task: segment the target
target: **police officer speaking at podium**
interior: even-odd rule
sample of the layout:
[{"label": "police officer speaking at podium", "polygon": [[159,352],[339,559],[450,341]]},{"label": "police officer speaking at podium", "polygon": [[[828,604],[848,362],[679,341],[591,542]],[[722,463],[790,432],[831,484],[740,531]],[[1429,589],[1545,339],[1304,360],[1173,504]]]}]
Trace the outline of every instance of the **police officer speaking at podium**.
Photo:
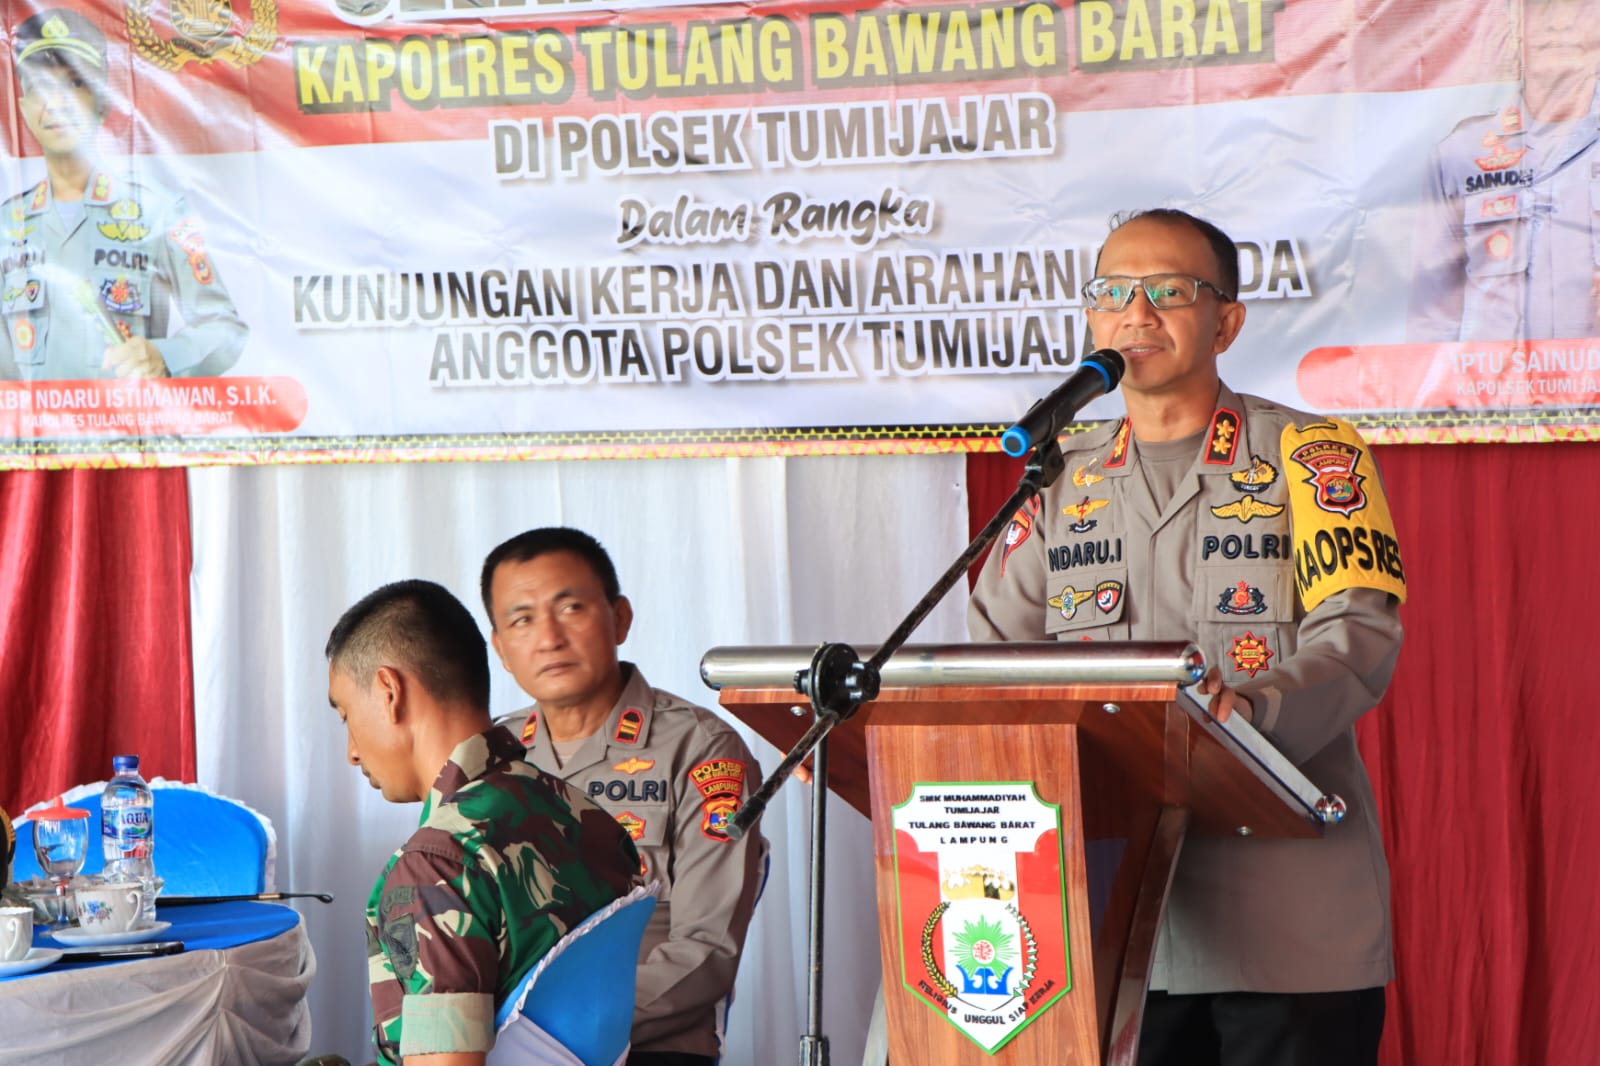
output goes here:
[{"label": "police officer speaking at podium", "polygon": [[[3,282],[0,286],[0,379],[42,380],[215,375],[235,363],[248,336],[210,256],[199,224],[181,198],[141,176],[107,169],[97,159],[96,142],[110,104],[106,81],[107,50],[103,34],[87,17],[69,9],[42,10],[16,27],[13,37],[19,111],[43,153],[46,177],[0,205],[0,231],[4,238]],[[175,302],[183,322],[172,332]]]},{"label": "police officer speaking at podium", "polygon": [[979,640],[1195,640],[1213,668],[1200,686],[1219,720],[1240,712],[1319,787],[1345,797],[1350,814],[1315,841],[1192,836],[1181,851],[1159,937],[1141,1031],[1140,1066],[1357,1066],[1375,1063],[1392,966],[1387,868],[1370,784],[1356,746],[1354,722],[1380,699],[1402,643],[1398,604],[1406,589],[1389,513],[1371,453],[1350,425],[1235,392],[1220,381],[1217,362],[1244,325],[1235,245],[1218,227],[1178,210],[1158,209],[1134,215],[1112,229],[1084,292],[1096,347],[1122,352],[1127,417],[1063,441],[1066,467],[1058,481],[1018,512],[1008,537],[990,553],[969,605],[969,631]]}]

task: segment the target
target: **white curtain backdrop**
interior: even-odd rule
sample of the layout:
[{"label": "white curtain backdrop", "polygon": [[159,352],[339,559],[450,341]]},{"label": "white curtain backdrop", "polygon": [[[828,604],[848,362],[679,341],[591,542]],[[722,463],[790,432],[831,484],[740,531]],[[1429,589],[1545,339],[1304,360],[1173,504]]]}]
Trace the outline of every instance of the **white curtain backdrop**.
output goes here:
[{"label": "white curtain backdrop", "polygon": [[[961,456],[311,466],[194,469],[190,476],[194,553],[192,584],[199,781],[269,814],[279,830],[278,888],[334,892],[336,903],[301,905],[319,964],[312,990],[313,1049],[368,1063],[371,1057],[362,914],[368,891],[387,857],[415,828],[419,807],[389,805],[344,760],[344,733],[327,701],[324,641],[338,615],[361,596],[388,581],[421,576],[454,590],[482,621],[478,569],[488,549],[518,531],[551,523],[583,527],[608,546],[637,616],[623,655],[639,663],[651,682],[714,708],[716,695],[698,680],[699,657],[712,645],[882,641],[966,542],[966,489]],[[769,809],[762,828],[774,847],[771,875],[748,938],[728,1034],[726,1066],[761,1066],[794,1061],[805,1020],[806,900],[810,788],[789,783]],[[880,970],[867,820],[830,800],[825,1021],[835,1062],[859,1062]],[[919,643],[963,640],[966,590],[962,581],[912,639]],[[493,711],[501,714],[528,702],[495,661]],[[741,728],[765,771],[777,764],[779,752]]]}]

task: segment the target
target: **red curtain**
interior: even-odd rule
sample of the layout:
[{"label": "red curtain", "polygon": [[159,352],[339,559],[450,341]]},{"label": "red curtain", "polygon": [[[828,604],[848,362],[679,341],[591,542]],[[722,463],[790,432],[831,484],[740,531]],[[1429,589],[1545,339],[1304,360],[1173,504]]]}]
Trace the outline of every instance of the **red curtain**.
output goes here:
[{"label": "red curtain", "polygon": [[[1590,722],[1588,655],[1600,656],[1591,615],[1600,599],[1596,567],[1584,555],[1590,521],[1600,522],[1600,446],[1596,444],[1399,446],[1376,448],[1401,542],[1408,583],[1406,644],[1386,699],[1358,726],[1362,749],[1375,783],[1392,871],[1398,979],[1390,988],[1383,1066],[1488,1066],[1592,1063],[1600,1046],[1600,1013],[1593,1009],[1594,990],[1600,987],[1600,857],[1600,820],[1587,789],[1600,778],[1600,726]],[[1009,495],[1020,472],[1014,460],[987,454],[969,459],[970,522],[975,531]]]},{"label": "red curtain", "polygon": [[12,813],[75,785],[109,778],[113,754],[140,754],[143,775],[193,781],[195,773],[192,655],[188,587],[191,561],[186,470],[0,472],[0,805]]}]

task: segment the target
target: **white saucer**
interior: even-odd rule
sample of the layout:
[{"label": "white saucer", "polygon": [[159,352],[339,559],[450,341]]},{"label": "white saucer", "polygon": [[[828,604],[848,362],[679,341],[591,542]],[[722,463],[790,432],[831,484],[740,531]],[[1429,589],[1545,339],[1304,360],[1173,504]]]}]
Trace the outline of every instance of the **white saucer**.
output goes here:
[{"label": "white saucer", "polygon": [[140,924],[130,929],[113,933],[99,933],[71,927],[55,931],[51,935],[58,943],[71,947],[97,947],[139,943],[154,939],[171,927],[171,922],[158,920],[149,924]]},{"label": "white saucer", "polygon": [[29,973],[50,966],[64,956],[61,950],[33,947],[23,959],[12,961],[0,961],[0,977],[14,976]]}]

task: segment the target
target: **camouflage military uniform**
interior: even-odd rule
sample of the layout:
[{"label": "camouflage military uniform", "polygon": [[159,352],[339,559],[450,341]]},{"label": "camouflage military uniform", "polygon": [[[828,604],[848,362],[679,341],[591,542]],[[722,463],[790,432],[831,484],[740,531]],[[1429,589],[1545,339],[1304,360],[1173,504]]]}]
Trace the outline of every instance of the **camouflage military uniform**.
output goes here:
[{"label": "camouflage military uniform", "polygon": [[456,746],[425,801],[419,829],[393,857],[377,881],[367,905],[369,971],[375,1023],[374,1036],[380,1061],[395,1063],[403,1056],[445,1052],[486,1052],[494,1045],[494,1012],[524,974],[570,929],[596,910],[629,891],[637,876],[638,856],[630,840],[609,816],[524,760],[523,748],[509,731],[495,727]]},{"label": "camouflage military uniform", "polygon": [[[1008,544],[991,551],[969,603],[969,630],[976,640],[1194,640],[1227,682],[1250,700],[1252,723],[1320,788],[1342,795],[1350,806],[1347,819],[1313,841],[1191,836],[1184,843],[1159,935],[1150,987],[1178,993],[1339,991],[1379,987],[1392,977],[1388,873],[1371,785],[1357,748],[1354,722],[1380,699],[1396,662],[1402,634],[1397,602],[1405,587],[1388,507],[1369,451],[1351,427],[1223,388],[1211,424],[1185,455],[1180,441],[1141,447],[1124,422],[1103,424],[1064,443],[1066,474],[1014,517]],[[1171,477],[1171,497],[1151,487]],[[1176,460],[1167,475],[1160,470],[1163,457]]]},{"label": "camouflage military uniform", "polygon": [[1567,123],[1538,123],[1520,104],[1462,121],[1436,148],[1433,172],[1435,184],[1424,212],[1415,247],[1409,337],[1419,341],[1507,340],[1592,337],[1600,330],[1600,87],[1587,114]]},{"label": "camouflage military uniform", "polygon": [[661,895],[642,942],[632,1038],[634,1052],[675,1052],[712,1057],[719,1055],[718,1009],[732,990],[743,944],[765,868],[766,841],[756,832],[734,842],[726,833],[727,821],[760,780],[760,769],[737,732],[711,712],[651,686],[632,663],[622,663],[626,684],[606,723],[558,770],[548,730],[538,728],[538,705],[499,719],[523,729],[529,759],[583,792],[617,818],[638,844],[646,878],[661,881]]},{"label": "camouflage military uniform", "polygon": [[[196,219],[189,214],[184,199],[148,182],[95,170],[83,196],[83,218],[64,226],[45,180],[0,205],[0,229],[7,241],[0,280],[0,313],[6,325],[0,343],[0,377],[27,380],[85,379],[110,376],[102,366],[104,350],[133,337],[150,338],[172,375],[211,375],[223,373],[238,359],[248,332],[215,270]],[[183,327],[168,337],[174,298],[182,312]]]}]

